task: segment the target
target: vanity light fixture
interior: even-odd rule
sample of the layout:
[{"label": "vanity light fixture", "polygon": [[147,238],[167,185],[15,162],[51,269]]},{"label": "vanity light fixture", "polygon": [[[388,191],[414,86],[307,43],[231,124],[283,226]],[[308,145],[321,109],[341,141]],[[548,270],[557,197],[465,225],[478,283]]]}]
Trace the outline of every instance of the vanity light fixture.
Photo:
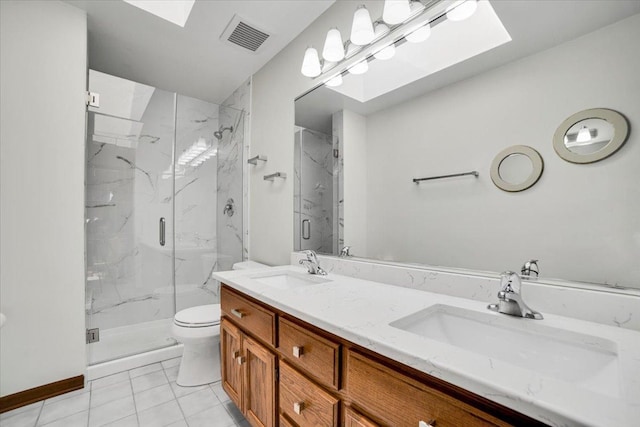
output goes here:
[{"label": "vanity light fixture", "polygon": [[301,69],[302,74],[307,77],[318,77],[321,73],[321,66],[317,51],[314,47],[308,47],[305,52],[305,53]]},{"label": "vanity light fixture", "polygon": [[427,24],[406,35],[405,38],[408,42],[414,43],[418,43],[422,42],[426,40],[430,37],[431,33],[431,28],[430,24]]},{"label": "vanity light fixture", "polygon": [[385,0],[383,11],[383,20],[388,24],[393,25],[402,23],[410,17],[410,5],[409,0]]},{"label": "vanity light fixture", "polygon": [[373,26],[369,12],[365,6],[361,4],[354,14],[350,39],[353,44],[360,45],[366,45],[372,42],[375,38]]},{"label": "vanity light fixture", "polygon": [[424,41],[430,37],[433,25],[445,19],[456,20],[466,19],[473,14],[478,7],[478,0],[461,0],[457,1],[437,0],[429,0],[426,5],[417,0],[385,0],[383,16],[375,22],[375,30],[368,9],[363,5],[359,6],[354,14],[350,40],[343,44],[340,32],[337,28],[333,28],[327,33],[321,62],[317,50],[311,47],[306,49],[301,70],[303,75],[313,78],[319,78],[320,82],[326,84],[331,81],[333,86],[338,85],[345,73],[362,74],[368,71],[368,61],[374,59],[385,60],[393,57],[398,46],[406,41],[416,43]]},{"label": "vanity light fixture", "polygon": [[342,60],[345,56],[345,52],[342,37],[340,31],[336,28],[332,28],[327,34],[322,54],[323,58],[328,61],[337,62]]},{"label": "vanity light fixture", "polygon": [[461,0],[456,2],[447,9],[446,15],[449,20],[454,21],[462,21],[468,18],[474,14],[477,8],[477,0]]},{"label": "vanity light fixture", "polygon": [[349,73],[356,75],[360,75],[365,73],[367,72],[369,68],[367,59],[363,59],[362,61],[356,64],[349,68],[348,69]]},{"label": "vanity light fixture", "polygon": [[578,132],[577,136],[576,141],[580,143],[587,142],[591,140],[591,132],[587,126],[585,124]]},{"label": "vanity light fixture", "polygon": [[[365,74],[368,70],[368,63],[366,58],[361,61],[353,65],[347,69],[348,72],[355,75]],[[350,42],[347,49],[346,57],[349,58],[353,56],[363,48]]]},{"label": "vanity light fixture", "polygon": [[[375,58],[381,60],[387,60],[392,58],[395,54],[395,45],[396,44],[392,43],[373,54]],[[388,34],[390,30],[389,30],[388,26],[383,23],[377,23],[375,27],[375,38],[378,39],[384,35]]]},{"label": "vanity light fixture", "polygon": [[338,75],[327,81],[325,84],[330,87],[336,87],[342,85],[343,81],[342,75],[340,74],[338,74]]}]

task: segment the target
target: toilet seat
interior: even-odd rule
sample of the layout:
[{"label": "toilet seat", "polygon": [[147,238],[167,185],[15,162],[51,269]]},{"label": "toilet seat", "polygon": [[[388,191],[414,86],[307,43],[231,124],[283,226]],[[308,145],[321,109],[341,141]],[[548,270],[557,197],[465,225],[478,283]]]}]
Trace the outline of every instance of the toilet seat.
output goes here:
[{"label": "toilet seat", "polygon": [[219,325],[221,312],[220,309],[220,304],[208,304],[210,305],[205,305],[188,308],[180,311],[174,316],[174,324],[181,327],[188,328],[201,328]]}]

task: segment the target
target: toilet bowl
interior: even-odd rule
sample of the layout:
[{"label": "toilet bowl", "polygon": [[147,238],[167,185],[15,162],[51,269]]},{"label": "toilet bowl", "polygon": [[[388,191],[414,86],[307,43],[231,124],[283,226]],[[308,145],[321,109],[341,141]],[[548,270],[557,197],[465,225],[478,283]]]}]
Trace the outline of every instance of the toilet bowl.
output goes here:
[{"label": "toilet bowl", "polygon": [[196,386],[219,381],[221,377],[220,366],[220,304],[211,304],[188,308],[180,311],[175,315],[172,327],[172,334],[180,342],[184,344],[183,354],[176,383],[181,386]]},{"label": "toilet bowl", "polygon": [[[198,386],[221,380],[220,355],[220,319],[221,315],[220,304],[210,304],[187,308],[176,313],[172,327],[172,335],[184,345],[183,354],[176,383],[180,386]],[[266,265],[250,261],[233,264],[233,269],[251,269],[268,267]]]}]

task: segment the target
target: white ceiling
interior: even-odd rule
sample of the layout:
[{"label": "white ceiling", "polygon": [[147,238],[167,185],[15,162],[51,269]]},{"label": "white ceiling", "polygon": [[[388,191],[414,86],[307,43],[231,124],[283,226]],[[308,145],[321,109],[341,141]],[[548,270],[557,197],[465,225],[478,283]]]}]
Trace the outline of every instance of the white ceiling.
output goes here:
[{"label": "white ceiling", "polygon": [[[88,16],[88,32],[89,68],[156,87],[216,103],[221,103],[238,87],[272,58],[329,7],[336,0],[196,0],[190,16],[184,28],[157,17],[120,0],[65,0],[70,4],[85,10]],[[272,35],[261,49],[256,53],[221,42],[220,36],[236,13],[247,22]]]}]

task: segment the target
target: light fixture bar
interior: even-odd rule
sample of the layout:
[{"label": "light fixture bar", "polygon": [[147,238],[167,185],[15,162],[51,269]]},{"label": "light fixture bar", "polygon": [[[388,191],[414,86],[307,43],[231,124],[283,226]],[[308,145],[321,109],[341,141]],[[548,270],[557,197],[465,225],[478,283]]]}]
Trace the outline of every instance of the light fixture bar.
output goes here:
[{"label": "light fixture bar", "polygon": [[430,23],[432,28],[445,16],[447,8],[452,5],[450,0],[434,0],[425,6],[424,10],[414,16],[407,21],[391,28],[390,32],[382,37],[373,41],[370,45],[361,47],[362,49],[350,57],[345,58],[330,69],[313,78],[314,81],[321,85],[339,75],[343,75],[347,70],[363,60],[368,60],[372,58],[374,54],[393,43],[398,47],[403,44],[405,35],[414,31],[424,25]]}]

